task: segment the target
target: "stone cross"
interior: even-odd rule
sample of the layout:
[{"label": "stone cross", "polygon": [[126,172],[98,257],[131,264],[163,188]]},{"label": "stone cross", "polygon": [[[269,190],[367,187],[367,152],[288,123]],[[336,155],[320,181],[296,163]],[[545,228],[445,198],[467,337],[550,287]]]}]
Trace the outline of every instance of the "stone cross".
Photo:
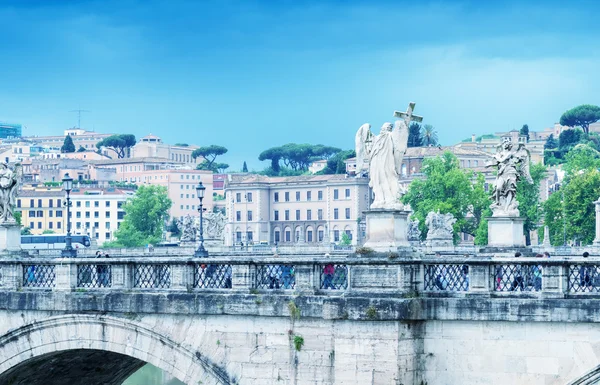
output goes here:
[{"label": "stone cross", "polygon": [[394,111],[394,117],[396,118],[400,118],[405,120],[407,126],[409,126],[411,121],[420,122],[422,122],[423,118],[422,117],[417,115],[413,115],[413,111],[415,106],[415,102],[410,102],[406,112]]}]

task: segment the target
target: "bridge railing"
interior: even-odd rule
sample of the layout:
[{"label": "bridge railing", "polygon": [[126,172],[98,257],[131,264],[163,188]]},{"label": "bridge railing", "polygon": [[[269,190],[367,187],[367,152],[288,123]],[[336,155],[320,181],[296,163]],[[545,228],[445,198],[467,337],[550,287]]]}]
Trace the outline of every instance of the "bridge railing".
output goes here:
[{"label": "bridge railing", "polygon": [[37,256],[25,258],[0,258],[0,290],[108,291],[113,290],[144,291],[172,291],[199,292],[214,290],[220,291],[292,293],[307,293],[327,295],[370,295],[379,294],[405,296],[467,296],[472,295],[505,296],[510,295],[570,297],[600,295],[600,258],[590,257],[517,258],[483,255],[468,257],[453,255],[441,256],[399,257],[393,253],[364,256],[312,255],[278,256],[271,255],[235,256],[219,255],[204,259],[173,256],[167,253],[161,256],[93,258],[82,257],[66,259]]}]

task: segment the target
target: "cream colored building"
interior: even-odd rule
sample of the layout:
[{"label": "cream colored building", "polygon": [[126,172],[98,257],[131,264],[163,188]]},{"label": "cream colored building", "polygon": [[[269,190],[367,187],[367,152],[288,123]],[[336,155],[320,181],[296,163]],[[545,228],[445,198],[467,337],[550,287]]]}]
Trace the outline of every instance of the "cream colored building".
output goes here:
[{"label": "cream colored building", "polygon": [[[105,134],[87,131],[82,129],[72,128],[64,131],[64,135],[60,136],[34,136],[24,137],[23,140],[30,141],[36,145],[50,149],[54,148],[60,150],[64,142],[66,135],[71,136],[76,150],[82,147],[87,150],[96,151],[97,149],[96,144],[106,138],[115,134]],[[115,159],[117,157],[115,152],[109,149],[103,149],[101,153]]]},{"label": "cream colored building", "polygon": [[165,144],[160,137],[151,134],[140,139],[136,145],[131,150],[131,158],[162,158],[173,162],[177,162],[194,165],[201,163],[204,159],[200,157],[195,159],[191,156],[193,151],[199,147],[195,146],[181,146]]},{"label": "cream colored building", "polygon": [[40,235],[46,231],[50,231],[61,234],[66,232],[66,208],[63,206],[65,195],[61,188],[23,188],[19,193],[16,210],[21,213],[21,222],[23,227],[28,227],[33,235]]},{"label": "cream colored building", "polygon": [[106,189],[92,189],[83,188],[79,189],[74,189],[71,193],[72,202],[71,213],[72,218],[71,222],[73,234],[83,234],[88,235],[100,245],[108,241],[114,240],[114,234],[119,227],[125,216],[125,213],[122,208],[127,199],[134,196],[135,191],[110,188]]},{"label": "cream colored building", "polygon": [[360,222],[364,223],[363,212],[368,209],[369,199],[368,179],[364,178],[349,178],[344,175],[333,175],[282,177],[268,177],[252,174],[232,175],[226,183],[227,224],[225,230],[225,245],[236,245],[242,243],[295,244],[320,244],[340,241],[344,233],[349,235],[354,245],[364,237]]},{"label": "cream colored building", "polygon": [[188,165],[162,158],[125,158],[91,162],[98,170],[105,169],[115,169],[117,181],[138,184],[154,184],[167,187],[168,195],[173,203],[170,213],[171,218],[182,218],[186,215],[198,215],[198,201],[195,188],[200,180],[206,188],[203,206],[206,210],[213,210],[213,175],[211,171],[197,170]]}]

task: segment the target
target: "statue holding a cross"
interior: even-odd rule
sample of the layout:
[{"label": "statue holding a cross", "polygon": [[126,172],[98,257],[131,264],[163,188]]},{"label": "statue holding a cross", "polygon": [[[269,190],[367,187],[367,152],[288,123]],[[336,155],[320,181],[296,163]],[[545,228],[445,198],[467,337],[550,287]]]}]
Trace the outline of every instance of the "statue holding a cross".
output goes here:
[{"label": "statue holding a cross", "polygon": [[384,123],[379,135],[374,135],[370,130],[370,124],[366,123],[360,127],[355,137],[356,153],[356,174],[361,175],[366,169],[369,174],[369,186],[373,189],[374,199],[370,208],[375,209],[403,210],[404,206],[400,203],[401,187],[399,183],[402,165],[402,160],[407,147],[408,137],[408,127],[411,121],[421,122],[423,118],[412,114],[415,104],[411,102],[406,112],[394,111],[394,117],[401,119],[395,121],[394,126],[390,123]]}]

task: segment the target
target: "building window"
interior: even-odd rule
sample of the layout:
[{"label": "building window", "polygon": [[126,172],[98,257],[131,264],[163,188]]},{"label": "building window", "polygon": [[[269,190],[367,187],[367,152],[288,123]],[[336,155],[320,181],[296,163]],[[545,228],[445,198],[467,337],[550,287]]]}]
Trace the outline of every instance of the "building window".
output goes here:
[{"label": "building window", "polygon": [[310,230],[308,230],[307,233],[307,242],[311,242],[313,241],[312,237],[313,239],[313,232]]},{"label": "building window", "polygon": [[37,212],[37,217],[43,217],[43,211],[39,210]]},{"label": "building window", "polygon": [[288,202],[290,201],[290,196],[289,192],[285,192],[285,201]]},{"label": "building window", "polygon": [[300,210],[296,210],[295,215],[296,220],[300,220]]},{"label": "building window", "polygon": [[91,212],[87,211],[85,213],[85,218],[90,218],[90,213]]},{"label": "building window", "polygon": [[280,231],[275,231],[274,234],[274,242],[276,243],[280,242]]},{"label": "building window", "polygon": [[334,189],[334,200],[340,199],[339,198],[339,191],[338,189]]},{"label": "building window", "polygon": [[42,227],[42,222],[38,222],[38,229],[41,229]]},{"label": "building window", "polygon": [[318,242],[322,242],[324,237],[324,232],[323,230],[319,230],[318,233]]},{"label": "building window", "polygon": [[290,212],[289,210],[285,210],[285,220],[288,221],[290,220]]},{"label": "building window", "polygon": [[126,212],[118,212],[118,216],[117,219],[120,220],[124,219],[125,213]]},{"label": "building window", "polygon": [[241,231],[237,231],[236,234],[236,242],[238,242],[238,243],[242,241],[242,233]]},{"label": "building window", "polygon": [[89,209],[90,205],[90,201],[86,201],[85,203],[85,207],[88,207]]},{"label": "building window", "polygon": [[96,211],[94,213],[94,218],[99,218],[99,213],[100,212]]},{"label": "building window", "polygon": [[253,202],[253,200],[252,193],[250,192],[246,194],[247,203],[248,202]]},{"label": "building window", "polygon": [[108,207],[106,208],[110,207],[110,201],[105,201],[105,207]]},{"label": "building window", "polygon": [[49,217],[53,217],[53,211],[51,210],[49,210],[48,215]]},{"label": "building window", "polygon": [[38,199],[38,207],[43,207],[42,204],[42,199]]},{"label": "building window", "polygon": [[21,201],[19,198],[17,201],[17,207],[19,207],[20,209],[21,205]]},{"label": "building window", "polygon": [[61,224],[62,226],[61,222],[57,222],[57,229],[61,229]]},{"label": "building window", "polygon": [[76,203],[76,207],[81,207],[81,201],[77,201]]},{"label": "building window", "polygon": [[34,222],[30,222],[30,224],[29,228],[32,229],[34,228]]},{"label": "building window", "polygon": [[345,230],[345,234],[347,235],[348,239],[352,240],[352,234],[351,230]]},{"label": "building window", "polygon": [[236,211],[236,221],[241,221],[241,211]]},{"label": "building window", "polygon": [[345,219],[350,219],[350,208],[345,208]]},{"label": "building window", "polygon": [[105,239],[108,240],[110,239],[110,233],[108,232],[106,233],[105,234]]},{"label": "building window", "polygon": [[300,201],[300,193],[298,190],[295,195],[296,195],[296,201]]},{"label": "building window", "polygon": [[274,192],[274,202],[279,202],[279,194],[278,192]]},{"label": "building window", "polygon": [[323,192],[324,191],[320,190],[318,192],[318,200],[321,201],[323,200]]},{"label": "building window", "polygon": [[248,210],[247,213],[247,221],[252,221],[253,219],[252,215],[252,211],[250,210]]},{"label": "building window", "polygon": [[247,235],[246,233],[247,239],[246,237],[247,241],[248,242],[252,242],[253,240],[253,232],[251,231],[247,231]]},{"label": "building window", "polygon": [[347,188],[345,190],[345,198],[348,199],[350,198],[350,190],[351,189]]},{"label": "building window", "polygon": [[318,209],[318,220],[323,220],[323,209]]},{"label": "building window", "polygon": [[336,208],[334,210],[334,219],[339,219],[339,210],[340,209]]},{"label": "building window", "polygon": [[105,227],[106,229],[110,229],[110,222],[105,222]]},{"label": "building window", "polygon": [[312,212],[309,208],[307,211],[306,218],[308,220],[312,220]]},{"label": "building window", "polygon": [[63,215],[62,216],[63,212],[58,210],[56,212],[56,217],[62,217]]},{"label": "building window", "polygon": [[110,218],[110,211],[106,211],[105,213],[105,217],[108,218]]},{"label": "building window", "polygon": [[312,197],[311,199],[311,191],[307,191],[306,193],[306,197],[307,201],[311,201]]},{"label": "building window", "polygon": [[334,242],[339,242],[340,240],[340,231],[338,230],[334,230]]},{"label": "building window", "polygon": [[53,200],[51,199],[49,199],[49,207],[52,208],[53,206]]},{"label": "building window", "polygon": [[99,228],[99,223],[98,222],[94,222],[94,227],[95,229]]},{"label": "building window", "polygon": [[236,203],[240,203],[241,201],[241,193],[237,192],[239,193],[236,193]]},{"label": "building window", "polygon": [[285,233],[285,242],[290,242],[291,240],[291,232],[290,230],[286,230]]},{"label": "building window", "polygon": [[48,228],[51,229],[53,228],[53,222],[49,222],[48,224]]},{"label": "building window", "polygon": [[35,210],[31,210],[30,209],[28,217],[29,216],[30,218],[34,218],[36,215],[34,214],[36,214]]},{"label": "building window", "polygon": [[81,212],[77,211],[79,212],[76,212],[76,218],[81,218]]},{"label": "building window", "polygon": [[274,219],[275,221],[279,221],[279,212],[280,211],[276,210],[274,212]]}]

